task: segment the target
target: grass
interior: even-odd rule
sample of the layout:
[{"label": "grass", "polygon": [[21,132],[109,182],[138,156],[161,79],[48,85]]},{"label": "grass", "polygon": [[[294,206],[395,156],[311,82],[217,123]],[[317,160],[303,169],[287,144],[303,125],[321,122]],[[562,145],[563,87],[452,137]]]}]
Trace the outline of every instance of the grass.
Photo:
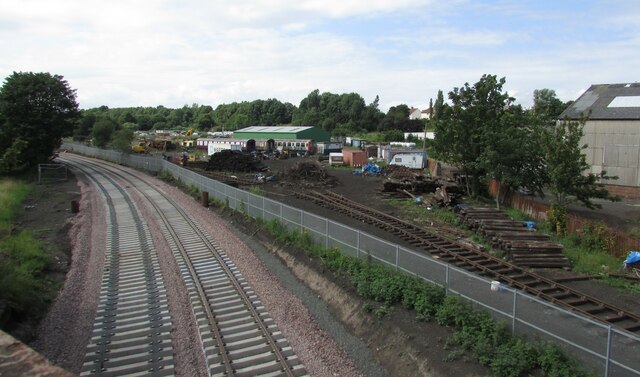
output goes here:
[{"label": "grass", "polygon": [[0,235],[8,232],[11,228],[11,221],[20,205],[31,190],[30,186],[22,182],[11,179],[5,179],[0,182]]},{"label": "grass", "polygon": [[12,232],[12,224],[17,210],[31,189],[29,185],[22,182],[10,179],[0,180],[0,227],[2,231],[0,237],[0,294],[0,300],[7,302],[8,307],[18,316],[27,312],[37,312],[49,300],[53,298],[54,287],[43,277],[42,273],[49,263],[49,259],[40,242],[34,238],[30,232],[24,230],[17,233]]}]

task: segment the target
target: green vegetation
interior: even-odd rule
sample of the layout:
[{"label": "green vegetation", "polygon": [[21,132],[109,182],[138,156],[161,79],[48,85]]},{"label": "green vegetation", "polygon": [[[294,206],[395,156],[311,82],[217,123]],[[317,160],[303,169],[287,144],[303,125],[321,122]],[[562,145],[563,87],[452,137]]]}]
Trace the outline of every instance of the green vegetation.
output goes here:
[{"label": "green vegetation", "polygon": [[441,325],[454,328],[456,332],[447,342],[451,350],[448,360],[453,360],[467,353],[481,364],[491,368],[495,376],[515,377],[540,372],[544,375],[553,376],[588,376],[555,345],[542,343],[528,343],[519,338],[512,336],[504,323],[493,320],[487,312],[479,310],[457,296],[446,296],[444,288],[425,282],[418,278],[401,273],[379,264],[347,256],[336,249],[327,249],[314,244],[306,233],[290,232],[278,221],[260,222],[262,226],[269,231],[280,241],[296,245],[304,250],[308,256],[318,259],[325,268],[349,279],[360,296],[364,299],[373,301],[378,304],[366,303],[362,308],[382,319],[390,317],[394,305],[401,305],[408,310],[414,310],[418,319],[429,321],[434,320]]},{"label": "green vegetation", "polygon": [[14,173],[47,161],[52,155],[54,150],[59,147],[62,137],[71,135],[76,122],[80,115],[76,98],[75,90],[71,89],[68,83],[62,76],[47,73],[15,72],[6,78],[3,85],[0,89],[0,173]]},{"label": "green vegetation", "polygon": [[16,234],[11,233],[11,223],[18,208],[30,190],[29,186],[23,183],[12,180],[1,180],[0,185],[0,287],[0,301],[6,302],[12,313],[19,316],[28,311],[33,313],[38,311],[47,301],[53,298],[54,290],[50,284],[42,278],[42,272],[47,266],[49,260],[40,243],[28,231],[21,231]]}]

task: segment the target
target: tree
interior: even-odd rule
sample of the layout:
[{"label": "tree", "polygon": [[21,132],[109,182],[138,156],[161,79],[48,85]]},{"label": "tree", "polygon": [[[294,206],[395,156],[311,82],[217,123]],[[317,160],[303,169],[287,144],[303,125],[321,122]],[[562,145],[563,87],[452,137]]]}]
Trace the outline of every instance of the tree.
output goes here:
[{"label": "tree", "polygon": [[560,206],[564,207],[573,202],[578,202],[590,209],[601,208],[599,204],[591,201],[592,198],[597,198],[615,201],[620,199],[611,195],[599,182],[604,179],[617,179],[617,177],[607,176],[605,171],[598,175],[591,173],[585,173],[590,167],[582,151],[588,145],[580,145],[580,141],[583,136],[583,129],[586,119],[571,121],[566,119],[558,123],[555,127],[547,128],[543,136],[542,146],[544,154],[549,189],[554,197],[554,202]]},{"label": "tree", "polygon": [[134,138],[134,134],[132,130],[128,129],[121,129],[114,132],[113,135],[113,139],[111,145],[114,149],[118,150],[124,153],[128,153],[131,152],[131,145]]},{"label": "tree", "polygon": [[557,98],[555,91],[551,89],[543,88],[545,89],[534,90],[533,97],[533,109],[534,114],[540,117],[553,120],[557,119],[567,106],[567,105]]},{"label": "tree", "polygon": [[504,196],[512,189],[524,187],[531,191],[542,195],[545,180],[544,167],[540,144],[540,126],[533,117],[528,118],[520,106],[511,106],[501,115],[499,122],[492,124],[496,127],[486,127],[485,132],[485,148],[482,154],[481,161],[482,168],[486,171],[487,178],[494,178],[500,183],[495,197],[496,204],[499,209]]},{"label": "tree", "polygon": [[[60,146],[62,137],[72,135],[76,123],[80,115],[76,98],[76,92],[62,76],[47,73],[15,72],[6,78],[0,92],[0,156],[4,156],[7,151],[12,148],[12,153],[19,153],[13,158],[21,163],[17,165],[28,167],[41,162],[46,162],[52,155],[54,150]],[[15,144],[18,139],[22,140],[19,145]]]},{"label": "tree", "polygon": [[101,117],[95,124],[92,131],[93,144],[98,147],[103,148],[107,146],[111,140],[114,133],[116,129],[117,124],[111,119],[106,117]]},{"label": "tree", "polygon": [[[442,159],[460,168],[465,175],[467,184],[467,193],[473,196],[477,195],[487,173],[486,167],[490,164],[491,156],[486,155],[499,147],[490,145],[495,141],[494,136],[499,133],[501,117],[507,110],[514,99],[501,91],[505,82],[505,77],[498,80],[495,75],[483,75],[477,83],[471,86],[466,82],[462,88],[456,88],[448,94],[453,105],[442,113],[442,119],[436,122],[435,127],[436,136],[432,144],[435,151]],[[486,132],[493,129],[495,132]]]}]

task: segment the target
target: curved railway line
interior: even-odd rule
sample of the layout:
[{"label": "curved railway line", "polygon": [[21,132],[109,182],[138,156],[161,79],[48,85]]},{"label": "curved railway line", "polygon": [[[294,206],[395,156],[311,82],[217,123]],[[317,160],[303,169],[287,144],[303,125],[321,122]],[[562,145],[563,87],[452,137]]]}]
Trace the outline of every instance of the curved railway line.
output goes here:
[{"label": "curved railway line", "polygon": [[337,211],[371,225],[387,231],[411,244],[418,250],[463,269],[500,281],[510,286],[596,320],[611,324],[635,334],[640,334],[640,315],[632,313],[519,267],[494,256],[477,246],[440,235],[434,232],[376,210],[329,191],[323,192],[313,191],[307,194],[299,192],[291,193],[299,198],[311,201],[323,207]]},{"label": "curved railway line", "polygon": [[106,199],[109,211],[107,253],[98,310],[94,324],[93,336],[88,346],[82,375],[114,375],[137,374],[170,375],[174,374],[170,313],[160,271],[145,220],[140,217],[134,202],[119,182],[137,191],[151,210],[175,256],[191,301],[194,316],[198,322],[199,339],[211,376],[306,376],[306,370],[255,294],[232,262],[214,240],[202,230],[180,206],[144,179],[114,166],[75,156],[63,160],[89,176],[96,184]]}]

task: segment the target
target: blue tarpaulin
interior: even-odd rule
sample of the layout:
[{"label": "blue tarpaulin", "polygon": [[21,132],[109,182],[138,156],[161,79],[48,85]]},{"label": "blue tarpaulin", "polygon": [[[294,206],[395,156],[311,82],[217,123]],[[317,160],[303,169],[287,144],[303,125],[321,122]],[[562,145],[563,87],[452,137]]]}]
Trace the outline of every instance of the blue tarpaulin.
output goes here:
[{"label": "blue tarpaulin", "polygon": [[636,251],[630,251],[624,263],[628,265],[629,265],[640,262],[640,252]]}]

